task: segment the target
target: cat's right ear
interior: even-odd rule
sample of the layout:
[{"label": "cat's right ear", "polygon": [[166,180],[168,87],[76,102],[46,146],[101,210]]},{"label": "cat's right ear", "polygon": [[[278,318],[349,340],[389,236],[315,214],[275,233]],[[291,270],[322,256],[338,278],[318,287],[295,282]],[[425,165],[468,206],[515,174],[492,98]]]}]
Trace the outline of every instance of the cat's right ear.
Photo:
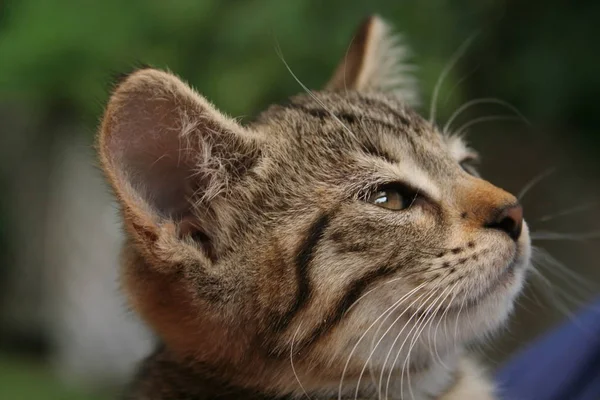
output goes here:
[{"label": "cat's right ear", "polygon": [[153,69],[141,69],[126,77],[116,88],[105,111],[98,140],[98,146],[102,167],[120,202],[126,230],[139,248],[156,260],[155,264],[171,265],[199,258],[211,263],[218,256],[214,249],[218,247],[219,223],[215,203],[224,196],[228,186],[242,175],[256,163],[260,152],[256,135],[220,113],[206,100],[175,76],[169,73]]},{"label": "cat's right ear", "polygon": [[343,59],[324,89],[335,91],[351,90],[362,91],[375,91],[391,93],[411,105],[416,106],[420,103],[417,80],[414,75],[415,67],[407,62],[410,53],[408,47],[403,44],[401,39],[384,20],[375,15],[367,18],[359,27]]}]

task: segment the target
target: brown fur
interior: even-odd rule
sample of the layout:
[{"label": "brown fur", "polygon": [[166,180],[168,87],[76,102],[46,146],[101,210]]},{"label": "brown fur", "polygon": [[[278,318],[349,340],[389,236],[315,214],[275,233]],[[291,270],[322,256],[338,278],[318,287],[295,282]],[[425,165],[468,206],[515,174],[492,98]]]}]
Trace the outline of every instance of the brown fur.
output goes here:
[{"label": "brown fur", "polygon": [[[145,361],[129,394],[132,399],[202,399],[217,398],[288,399],[308,393],[314,399],[355,396],[374,397],[379,389],[364,376],[367,363],[377,376],[389,376],[392,398],[451,398],[452,393],[468,393],[470,384],[478,395],[491,390],[456,348],[493,332],[505,319],[521,286],[529,258],[529,241],[526,225],[517,240],[490,225],[507,206],[517,203],[515,197],[464,171],[459,165],[468,150],[457,138],[442,135],[399,97],[403,92],[413,100],[417,97],[387,84],[411,79],[388,79],[400,70],[402,59],[386,60],[380,53],[386,49],[395,57],[402,53],[389,48],[388,28],[376,17],[364,24],[346,59],[351,68],[339,68],[325,91],[297,96],[285,104],[272,106],[245,128],[228,118],[171,73],[150,69],[137,70],[118,85],[107,107],[97,143],[102,165],[119,201],[128,238],[123,255],[123,286],[132,307],[158,335],[162,345]],[[400,182],[413,198],[408,208],[393,212],[366,201],[380,185]],[[454,370],[446,372],[432,356],[432,339],[435,350]]]}]

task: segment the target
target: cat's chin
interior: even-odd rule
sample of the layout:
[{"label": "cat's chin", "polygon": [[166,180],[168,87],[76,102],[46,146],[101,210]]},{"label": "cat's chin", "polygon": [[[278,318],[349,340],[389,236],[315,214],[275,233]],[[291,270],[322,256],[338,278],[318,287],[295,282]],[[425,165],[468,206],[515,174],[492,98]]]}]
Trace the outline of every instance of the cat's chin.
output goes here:
[{"label": "cat's chin", "polygon": [[449,325],[453,328],[452,337],[448,338],[448,342],[467,344],[484,340],[499,331],[504,325],[514,309],[515,300],[523,288],[526,276],[530,267],[530,247],[528,243],[521,247],[515,259],[506,267],[504,272],[500,275],[477,297],[456,306],[452,306],[443,317],[442,324]]},{"label": "cat's chin", "polygon": [[451,306],[451,310],[450,315],[458,313],[462,310],[467,311],[474,309],[479,308],[488,303],[494,304],[498,303],[502,304],[506,300],[511,303],[521,290],[524,282],[524,271],[528,268],[528,264],[517,258],[509,263],[504,269],[502,273],[493,279],[485,289],[476,297],[470,298],[460,304]]},{"label": "cat's chin", "polygon": [[[403,360],[410,356],[410,365],[422,363],[426,365],[439,357],[449,357],[464,346],[481,342],[500,330],[513,310],[515,298],[522,289],[529,259],[519,259],[508,270],[510,271],[483,295],[469,304],[464,303],[457,308],[451,307],[441,313],[428,319],[425,315],[414,314],[414,323],[408,322],[401,326],[403,333],[390,331],[387,339],[381,340],[375,353],[371,353],[374,347],[363,349],[363,356],[371,355],[374,364],[387,364],[393,360]],[[378,335],[373,343],[377,343],[382,336]],[[386,328],[381,328],[379,333],[386,332]],[[397,361],[393,364],[399,363],[402,368],[403,361]],[[421,340],[414,340],[418,335]],[[422,322],[427,320],[426,325]]]},{"label": "cat's chin", "polygon": [[514,308],[515,299],[523,288],[526,274],[529,267],[529,259],[517,261],[506,270],[482,296],[466,305],[461,309],[448,313],[447,320],[454,320],[459,327],[455,340],[465,343],[477,342],[488,338],[503,327]]},{"label": "cat's chin", "polygon": [[529,234],[525,224],[524,234],[517,244],[517,250],[514,256],[501,268],[502,272],[487,282],[485,286],[472,297],[454,301],[448,308],[438,313],[437,318],[443,318],[446,323],[453,321],[457,326],[456,331],[467,331],[472,330],[472,336],[478,336],[479,329],[483,335],[492,332],[504,323],[512,311],[515,299],[521,291],[524,285],[525,278],[530,267],[531,247],[529,243]]},{"label": "cat's chin", "polygon": [[[416,312],[411,320],[400,326],[401,332],[390,331],[377,347],[382,350],[372,354],[375,366],[379,361],[385,364],[394,359],[402,360],[410,354],[411,364],[422,362],[426,364],[432,360],[433,355],[449,356],[455,352],[463,346],[482,342],[498,332],[513,311],[515,299],[522,290],[530,263],[530,252],[528,242],[523,242],[525,246],[520,246],[516,256],[505,266],[505,271],[494,280],[486,290],[482,291],[480,295],[468,301],[458,302],[458,306],[452,305],[448,308],[427,317],[424,313]],[[381,339],[381,332],[386,332],[387,327],[380,327],[379,334],[373,343],[377,343]],[[370,347],[364,350],[363,356],[368,356],[374,349]],[[404,347],[405,353],[396,354],[400,347]],[[413,341],[417,335],[422,340]],[[392,355],[391,348],[395,349]]]}]

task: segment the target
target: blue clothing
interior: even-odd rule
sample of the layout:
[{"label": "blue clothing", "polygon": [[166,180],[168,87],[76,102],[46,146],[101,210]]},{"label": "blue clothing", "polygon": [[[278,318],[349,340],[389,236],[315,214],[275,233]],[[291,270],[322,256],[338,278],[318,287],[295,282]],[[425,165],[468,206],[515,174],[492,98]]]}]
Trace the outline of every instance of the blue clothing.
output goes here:
[{"label": "blue clothing", "polygon": [[600,400],[600,297],[577,316],[544,336],[519,353],[500,370],[496,377],[503,394],[503,399],[510,400]]}]

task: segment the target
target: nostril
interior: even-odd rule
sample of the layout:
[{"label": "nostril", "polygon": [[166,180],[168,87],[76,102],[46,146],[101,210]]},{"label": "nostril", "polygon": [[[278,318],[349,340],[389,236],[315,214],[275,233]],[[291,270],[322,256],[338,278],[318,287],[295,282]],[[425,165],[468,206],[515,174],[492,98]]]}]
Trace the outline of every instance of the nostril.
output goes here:
[{"label": "nostril", "polygon": [[523,209],[518,203],[504,208],[500,211],[490,223],[486,224],[486,228],[496,229],[500,230],[508,234],[515,241],[519,238],[522,230],[523,218]]}]

